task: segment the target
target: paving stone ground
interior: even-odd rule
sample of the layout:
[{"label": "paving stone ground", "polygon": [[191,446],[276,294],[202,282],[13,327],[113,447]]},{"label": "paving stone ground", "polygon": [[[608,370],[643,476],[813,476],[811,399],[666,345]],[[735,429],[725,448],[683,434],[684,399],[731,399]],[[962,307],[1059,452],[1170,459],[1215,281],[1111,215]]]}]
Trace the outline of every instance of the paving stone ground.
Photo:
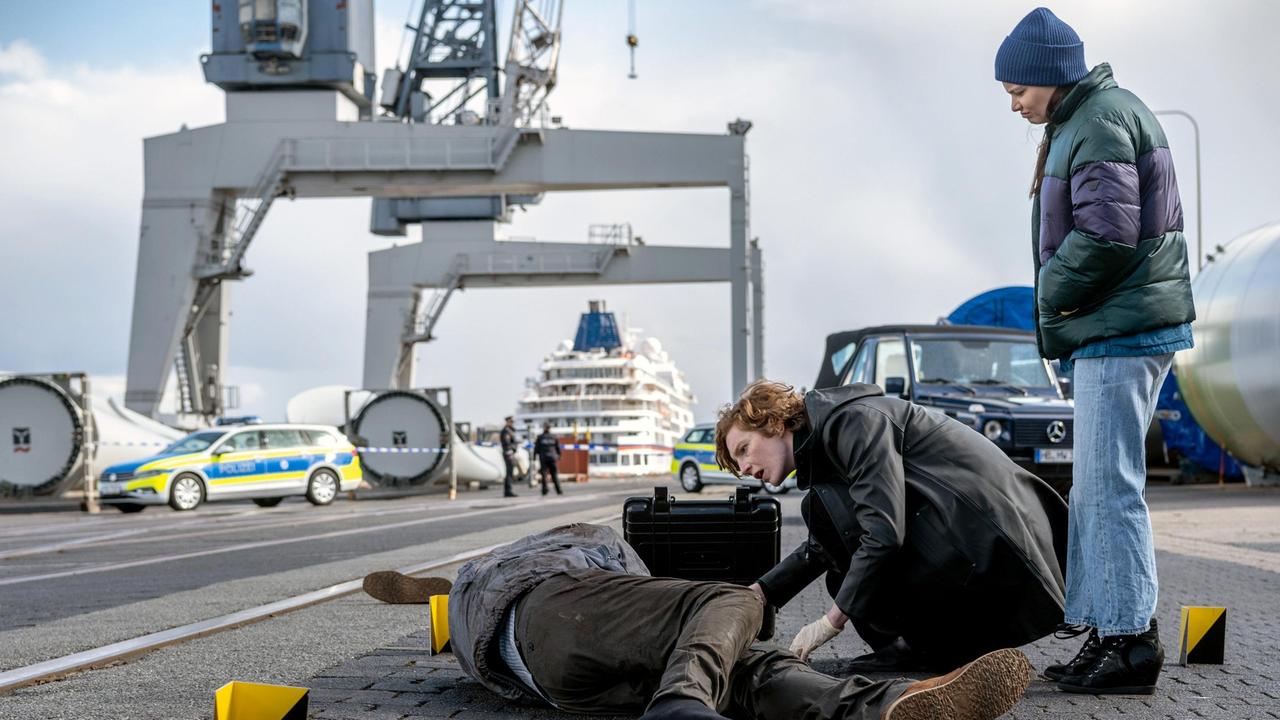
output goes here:
[{"label": "paving stone ground", "polygon": [[[1093,720],[1219,718],[1226,720],[1280,720],[1280,538],[1280,492],[1230,487],[1224,489],[1195,487],[1153,488],[1148,497],[1157,522],[1157,544],[1178,547],[1180,552],[1157,551],[1161,588],[1158,620],[1169,660],[1154,697],[1077,696],[1061,693],[1050,683],[1038,679],[1008,718],[1089,718]],[[501,700],[461,673],[451,655],[428,656],[426,630],[391,641],[378,650],[328,669],[310,680],[312,717],[339,720],[395,720],[414,718],[498,719],[515,718],[555,719],[574,717],[544,707]],[[1184,604],[1228,607],[1227,664],[1183,667],[1176,665],[1179,609]],[[820,583],[816,583],[779,613],[776,643],[786,645],[797,630],[820,615],[831,603]],[[846,660],[868,650],[852,631],[847,631],[814,655],[813,667],[837,676],[847,676]],[[1048,639],[1022,648],[1038,669],[1073,656],[1080,642]],[[784,504],[784,548],[793,546],[804,536],[796,498],[789,496]]]}]

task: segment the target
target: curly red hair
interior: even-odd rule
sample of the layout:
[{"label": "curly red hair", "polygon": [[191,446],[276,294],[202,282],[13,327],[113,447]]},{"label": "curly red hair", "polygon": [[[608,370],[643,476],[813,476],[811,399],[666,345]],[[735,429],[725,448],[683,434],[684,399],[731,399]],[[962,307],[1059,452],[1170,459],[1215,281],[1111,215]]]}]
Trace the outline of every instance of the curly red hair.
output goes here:
[{"label": "curly red hair", "polygon": [[809,423],[802,394],[795,391],[794,387],[783,383],[761,379],[754,382],[745,389],[735,403],[721,408],[715,430],[716,460],[721,467],[740,477],[739,467],[730,454],[726,439],[727,432],[735,425],[745,430],[759,432],[769,437],[776,437],[786,431],[794,431],[807,428]]}]

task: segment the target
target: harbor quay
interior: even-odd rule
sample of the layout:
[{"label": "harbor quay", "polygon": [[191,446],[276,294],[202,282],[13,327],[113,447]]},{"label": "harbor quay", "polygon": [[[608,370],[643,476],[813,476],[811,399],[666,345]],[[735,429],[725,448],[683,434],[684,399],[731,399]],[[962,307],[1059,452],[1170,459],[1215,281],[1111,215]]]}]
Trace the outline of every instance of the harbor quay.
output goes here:
[{"label": "harbor quay", "polygon": [[2,0],[0,4],[0,491],[0,720],[566,720],[571,717],[659,720],[1280,720],[1280,223],[1275,192],[1280,101],[1272,75],[1280,2],[1056,4],[609,0],[219,0],[206,3],[60,3]]},{"label": "harbor quay", "polygon": [[[462,495],[462,503],[408,498],[372,501],[318,518],[298,501],[273,509],[199,510],[178,528],[161,521],[139,527],[135,516],[88,518],[57,512],[4,517],[4,627],[0,632],[6,670],[311,592],[379,569],[411,566],[504,542],[566,522],[591,520],[618,527],[617,515],[625,498],[650,494],[653,486],[642,481],[608,480],[566,485],[566,496],[542,506],[541,498],[503,509],[493,490]],[[463,673],[450,652],[431,655],[427,606],[383,604],[358,590],[263,619],[1,693],[0,716],[7,718],[212,718],[214,691],[232,680],[308,687],[311,718],[573,718],[544,706],[502,700]],[[1280,626],[1274,621],[1274,601],[1280,585],[1280,498],[1274,491],[1233,486],[1153,484],[1149,492],[1161,582],[1158,618],[1166,647],[1177,647],[1181,605],[1223,606],[1228,610],[1224,664],[1182,666],[1171,656],[1155,695],[1139,697],[1068,695],[1037,679],[1009,718],[1274,718],[1280,710]],[[778,612],[776,636],[764,645],[785,648],[799,628],[831,601],[817,582]],[[814,668],[838,676],[848,675],[848,659],[867,651],[855,633],[846,630],[811,657]],[[1075,643],[1049,637],[1023,648],[1037,670],[1074,652]],[[798,495],[782,496],[783,548],[804,540]],[[110,552],[73,543],[89,534],[118,536]],[[42,531],[42,548],[15,536],[19,528]],[[173,561],[158,552],[157,545],[192,549]],[[420,573],[452,578],[457,562]]]}]

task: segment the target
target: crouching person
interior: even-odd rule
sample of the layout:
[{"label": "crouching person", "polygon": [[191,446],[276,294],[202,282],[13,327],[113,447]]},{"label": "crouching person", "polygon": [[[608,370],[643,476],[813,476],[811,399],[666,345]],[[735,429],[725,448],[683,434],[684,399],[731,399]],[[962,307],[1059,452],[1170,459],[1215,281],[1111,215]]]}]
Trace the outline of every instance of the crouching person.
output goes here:
[{"label": "crouching person", "polygon": [[999,717],[1017,702],[1030,679],[1030,664],[1016,649],[994,652],[943,677],[918,682],[904,679],[875,682],[857,676],[842,680],[814,671],[790,653],[751,647],[762,620],[763,605],[751,589],[727,584],[651,577],[640,558],[611,528],[578,523],[532,535],[464,564],[451,591],[449,624],[452,648],[463,671],[504,698],[541,701],[568,712],[607,715],[644,713],[643,720],[745,718],[833,718],[907,720]]},{"label": "crouching person", "polygon": [[736,475],[749,475],[776,487],[794,470],[799,488],[806,491],[801,510],[810,535],[798,548],[752,587],[778,608],[823,574],[833,603],[828,612],[798,634],[791,648],[803,658],[850,624],[875,652],[852,660],[850,670],[862,672],[941,670],[961,664],[995,649],[1023,645],[1053,632],[1062,621],[1067,505],[1047,484],[1015,464],[994,443],[958,421],[884,393],[875,385],[857,384],[799,394],[785,384],[761,380],[746,388],[735,404],[722,409],[716,431],[717,461]]}]

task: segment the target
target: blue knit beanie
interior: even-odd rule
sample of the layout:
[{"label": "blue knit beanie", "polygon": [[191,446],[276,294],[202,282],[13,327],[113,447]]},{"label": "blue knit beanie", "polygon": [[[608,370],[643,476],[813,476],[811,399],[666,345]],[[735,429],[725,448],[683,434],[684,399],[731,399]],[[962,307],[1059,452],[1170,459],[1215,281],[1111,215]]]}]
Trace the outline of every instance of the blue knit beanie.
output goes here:
[{"label": "blue knit beanie", "polygon": [[1021,85],[1056,86],[1076,83],[1089,73],[1084,61],[1083,44],[1076,32],[1047,8],[1039,7],[1027,14],[1004,40],[1000,46],[995,59],[995,77],[999,81]]}]

